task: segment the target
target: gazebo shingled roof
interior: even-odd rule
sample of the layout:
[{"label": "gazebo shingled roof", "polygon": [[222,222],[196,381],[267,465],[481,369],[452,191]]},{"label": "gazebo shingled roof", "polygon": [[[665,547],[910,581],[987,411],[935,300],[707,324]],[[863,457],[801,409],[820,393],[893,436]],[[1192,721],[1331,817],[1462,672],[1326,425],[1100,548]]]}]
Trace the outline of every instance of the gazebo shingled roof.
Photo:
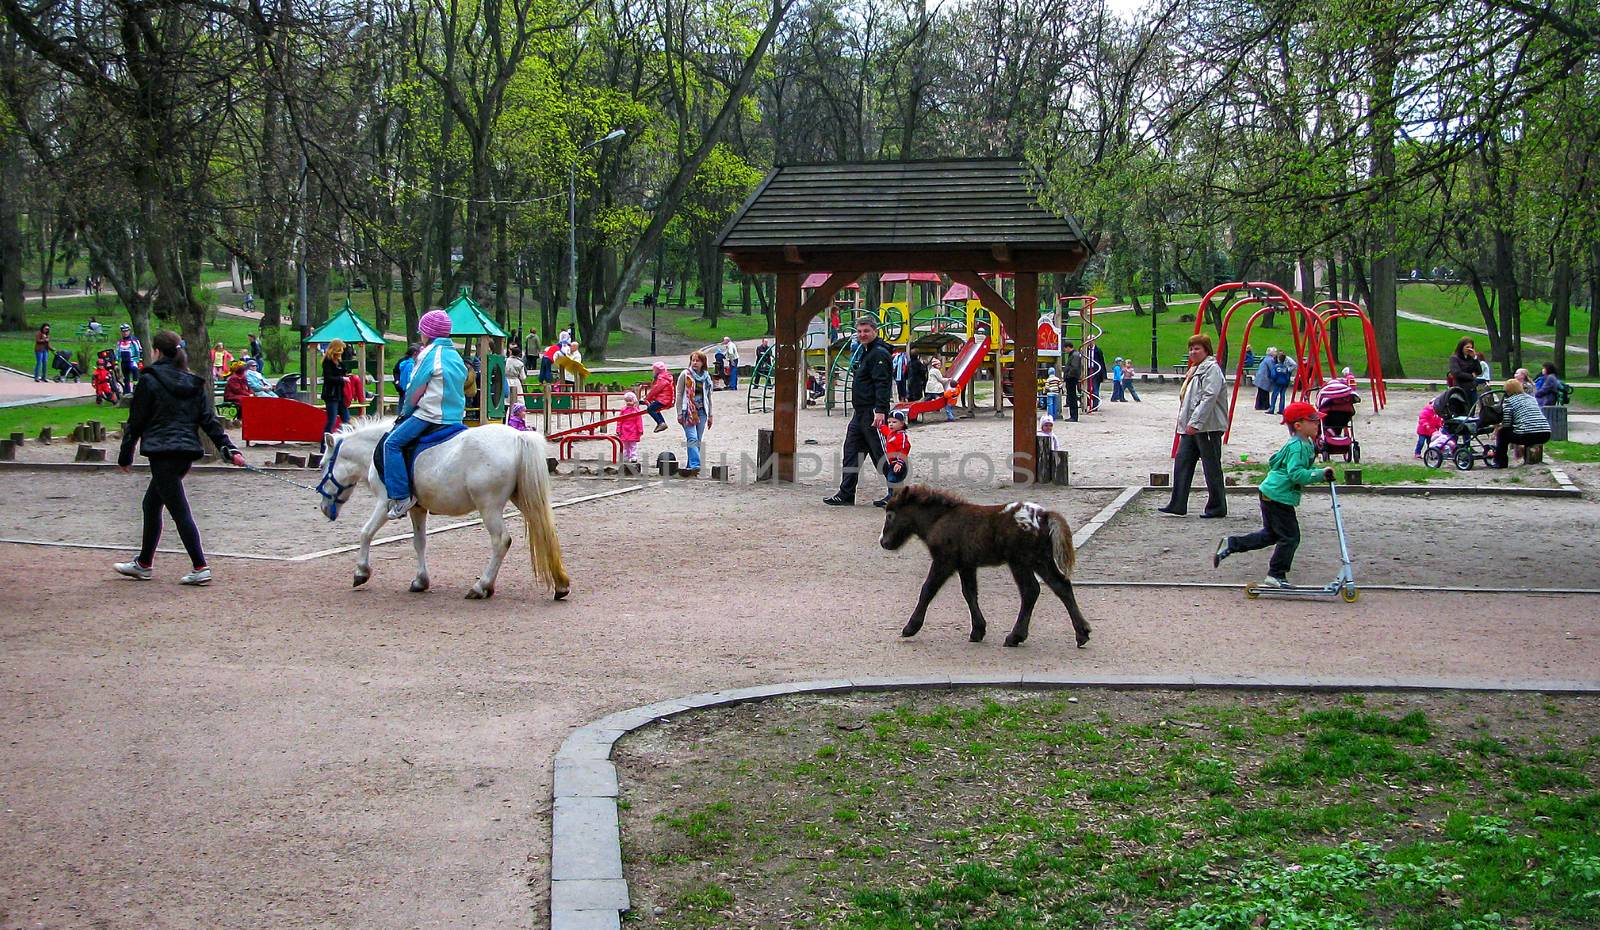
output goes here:
[{"label": "gazebo shingled roof", "polygon": [[[777,354],[773,450],[776,479],[793,481],[801,338],[810,319],[861,273],[916,270],[942,271],[970,289],[1000,319],[1015,341],[1015,369],[1029,372],[1037,368],[1036,326],[1038,273],[1075,271],[1092,251],[1077,224],[1040,206],[1029,166],[1012,158],[779,166],[770,173],[723,229],[717,244],[744,272],[777,274],[776,328]],[[1033,378],[1015,378],[1013,435],[1014,475],[1021,480],[1033,474],[1036,383]],[[981,279],[980,274],[1013,273],[1021,315]],[[821,271],[829,278],[801,303],[802,277]]]}]

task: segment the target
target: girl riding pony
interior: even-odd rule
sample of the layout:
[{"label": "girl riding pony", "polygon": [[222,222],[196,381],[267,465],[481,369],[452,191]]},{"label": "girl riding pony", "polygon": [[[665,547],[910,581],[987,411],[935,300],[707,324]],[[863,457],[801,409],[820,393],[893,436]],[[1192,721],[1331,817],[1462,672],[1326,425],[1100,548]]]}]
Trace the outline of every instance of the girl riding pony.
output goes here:
[{"label": "girl riding pony", "polygon": [[467,368],[459,352],[450,340],[452,320],[443,310],[434,309],[423,315],[418,328],[426,344],[417,357],[408,387],[400,407],[400,417],[384,443],[384,482],[390,502],[387,517],[392,520],[405,516],[416,503],[404,457],[404,448],[418,439],[434,425],[463,425],[466,401],[465,390]]}]

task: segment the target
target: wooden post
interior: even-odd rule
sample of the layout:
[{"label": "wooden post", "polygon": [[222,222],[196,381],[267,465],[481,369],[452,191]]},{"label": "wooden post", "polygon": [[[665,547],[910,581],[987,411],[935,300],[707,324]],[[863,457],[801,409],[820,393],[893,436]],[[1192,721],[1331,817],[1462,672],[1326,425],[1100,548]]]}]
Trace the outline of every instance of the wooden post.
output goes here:
[{"label": "wooden post", "polygon": [[767,429],[758,429],[756,453],[757,469],[754,481],[760,482],[769,482],[773,480],[773,463],[772,459],[773,439],[773,430]]},{"label": "wooden post", "polygon": [[479,362],[478,420],[480,425],[488,423],[489,397],[489,376],[488,349],[489,341],[487,336],[479,335],[477,342],[477,355]]},{"label": "wooden post", "polygon": [[800,318],[800,275],[796,272],[778,273],[775,305],[776,357],[772,451],[777,482],[792,483],[795,479],[795,457],[797,442],[797,411],[799,398],[800,356],[805,323]]},{"label": "wooden post", "polygon": [[[367,344],[365,342],[358,344],[357,353],[357,364],[356,373],[360,381],[362,388],[362,393],[365,394],[365,377],[367,369],[366,363],[367,359],[366,354]],[[369,404],[369,413],[371,408]],[[360,335],[358,330],[357,335]]]},{"label": "wooden post", "polygon": [[[551,406],[551,381],[542,381],[543,417],[543,435],[548,436],[550,432]],[[556,374],[552,365],[552,378]]]},{"label": "wooden post", "polygon": [[1025,324],[1024,318],[1036,316],[1038,303],[1037,291],[1038,279],[1037,272],[1017,273],[1015,280],[1015,301],[1010,328],[1014,346],[1013,391],[1013,477],[1016,484],[1029,481],[1037,465],[1035,454],[1035,441],[1037,421],[1037,327]]},{"label": "wooden post", "polygon": [[373,414],[382,417],[384,413],[384,400],[385,394],[384,387],[386,345],[386,341],[379,343],[377,351],[378,359],[376,379],[374,395]]}]

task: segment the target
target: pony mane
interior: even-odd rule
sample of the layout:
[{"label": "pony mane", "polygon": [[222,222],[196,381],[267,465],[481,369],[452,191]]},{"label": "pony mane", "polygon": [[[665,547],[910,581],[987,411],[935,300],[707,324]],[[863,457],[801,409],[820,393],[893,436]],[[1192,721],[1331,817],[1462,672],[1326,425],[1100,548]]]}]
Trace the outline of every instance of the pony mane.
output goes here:
[{"label": "pony mane", "polygon": [[393,426],[394,421],[393,417],[369,415],[364,414],[355,418],[350,422],[341,427],[334,435],[338,438],[361,432],[365,430],[381,427],[386,429]]},{"label": "pony mane", "polygon": [[899,492],[902,502],[912,504],[930,504],[951,507],[963,506],[969,502],[954,494],[925,485],[916,484],[904,487]]}]

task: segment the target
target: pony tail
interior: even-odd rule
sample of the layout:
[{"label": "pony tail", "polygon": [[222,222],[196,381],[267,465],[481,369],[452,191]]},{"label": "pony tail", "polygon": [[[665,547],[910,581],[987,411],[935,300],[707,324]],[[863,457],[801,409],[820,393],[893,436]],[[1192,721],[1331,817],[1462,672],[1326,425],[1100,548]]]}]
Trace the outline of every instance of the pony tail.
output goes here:
[{"label": "pony tail", "polygon": [[1066,520],[1058,513],[1051,511],[1048,516],[1050,529],[1053,562],[1063,577],[1070,578],[1075,562],[1075,549],[1070,528]]},{"label": "pony tail", "polygon": [[152,340],[152,346],[161,352],[163,356],[172,360],[176,367],[184,371],[189,371],[188,358],[186,352],[181,345],[181,339],[177,333],[170,330],[163,330],[156,333]]},{"label": "pony tail", "polygon": [[565,598],[570,589],[570,579],[565,570],[551,506],[545,443],[537,432],[519,433],[519,466],[512,500],[523,516],[529,542],[531,567],[536,580],[554,591],[557,599]]}]

